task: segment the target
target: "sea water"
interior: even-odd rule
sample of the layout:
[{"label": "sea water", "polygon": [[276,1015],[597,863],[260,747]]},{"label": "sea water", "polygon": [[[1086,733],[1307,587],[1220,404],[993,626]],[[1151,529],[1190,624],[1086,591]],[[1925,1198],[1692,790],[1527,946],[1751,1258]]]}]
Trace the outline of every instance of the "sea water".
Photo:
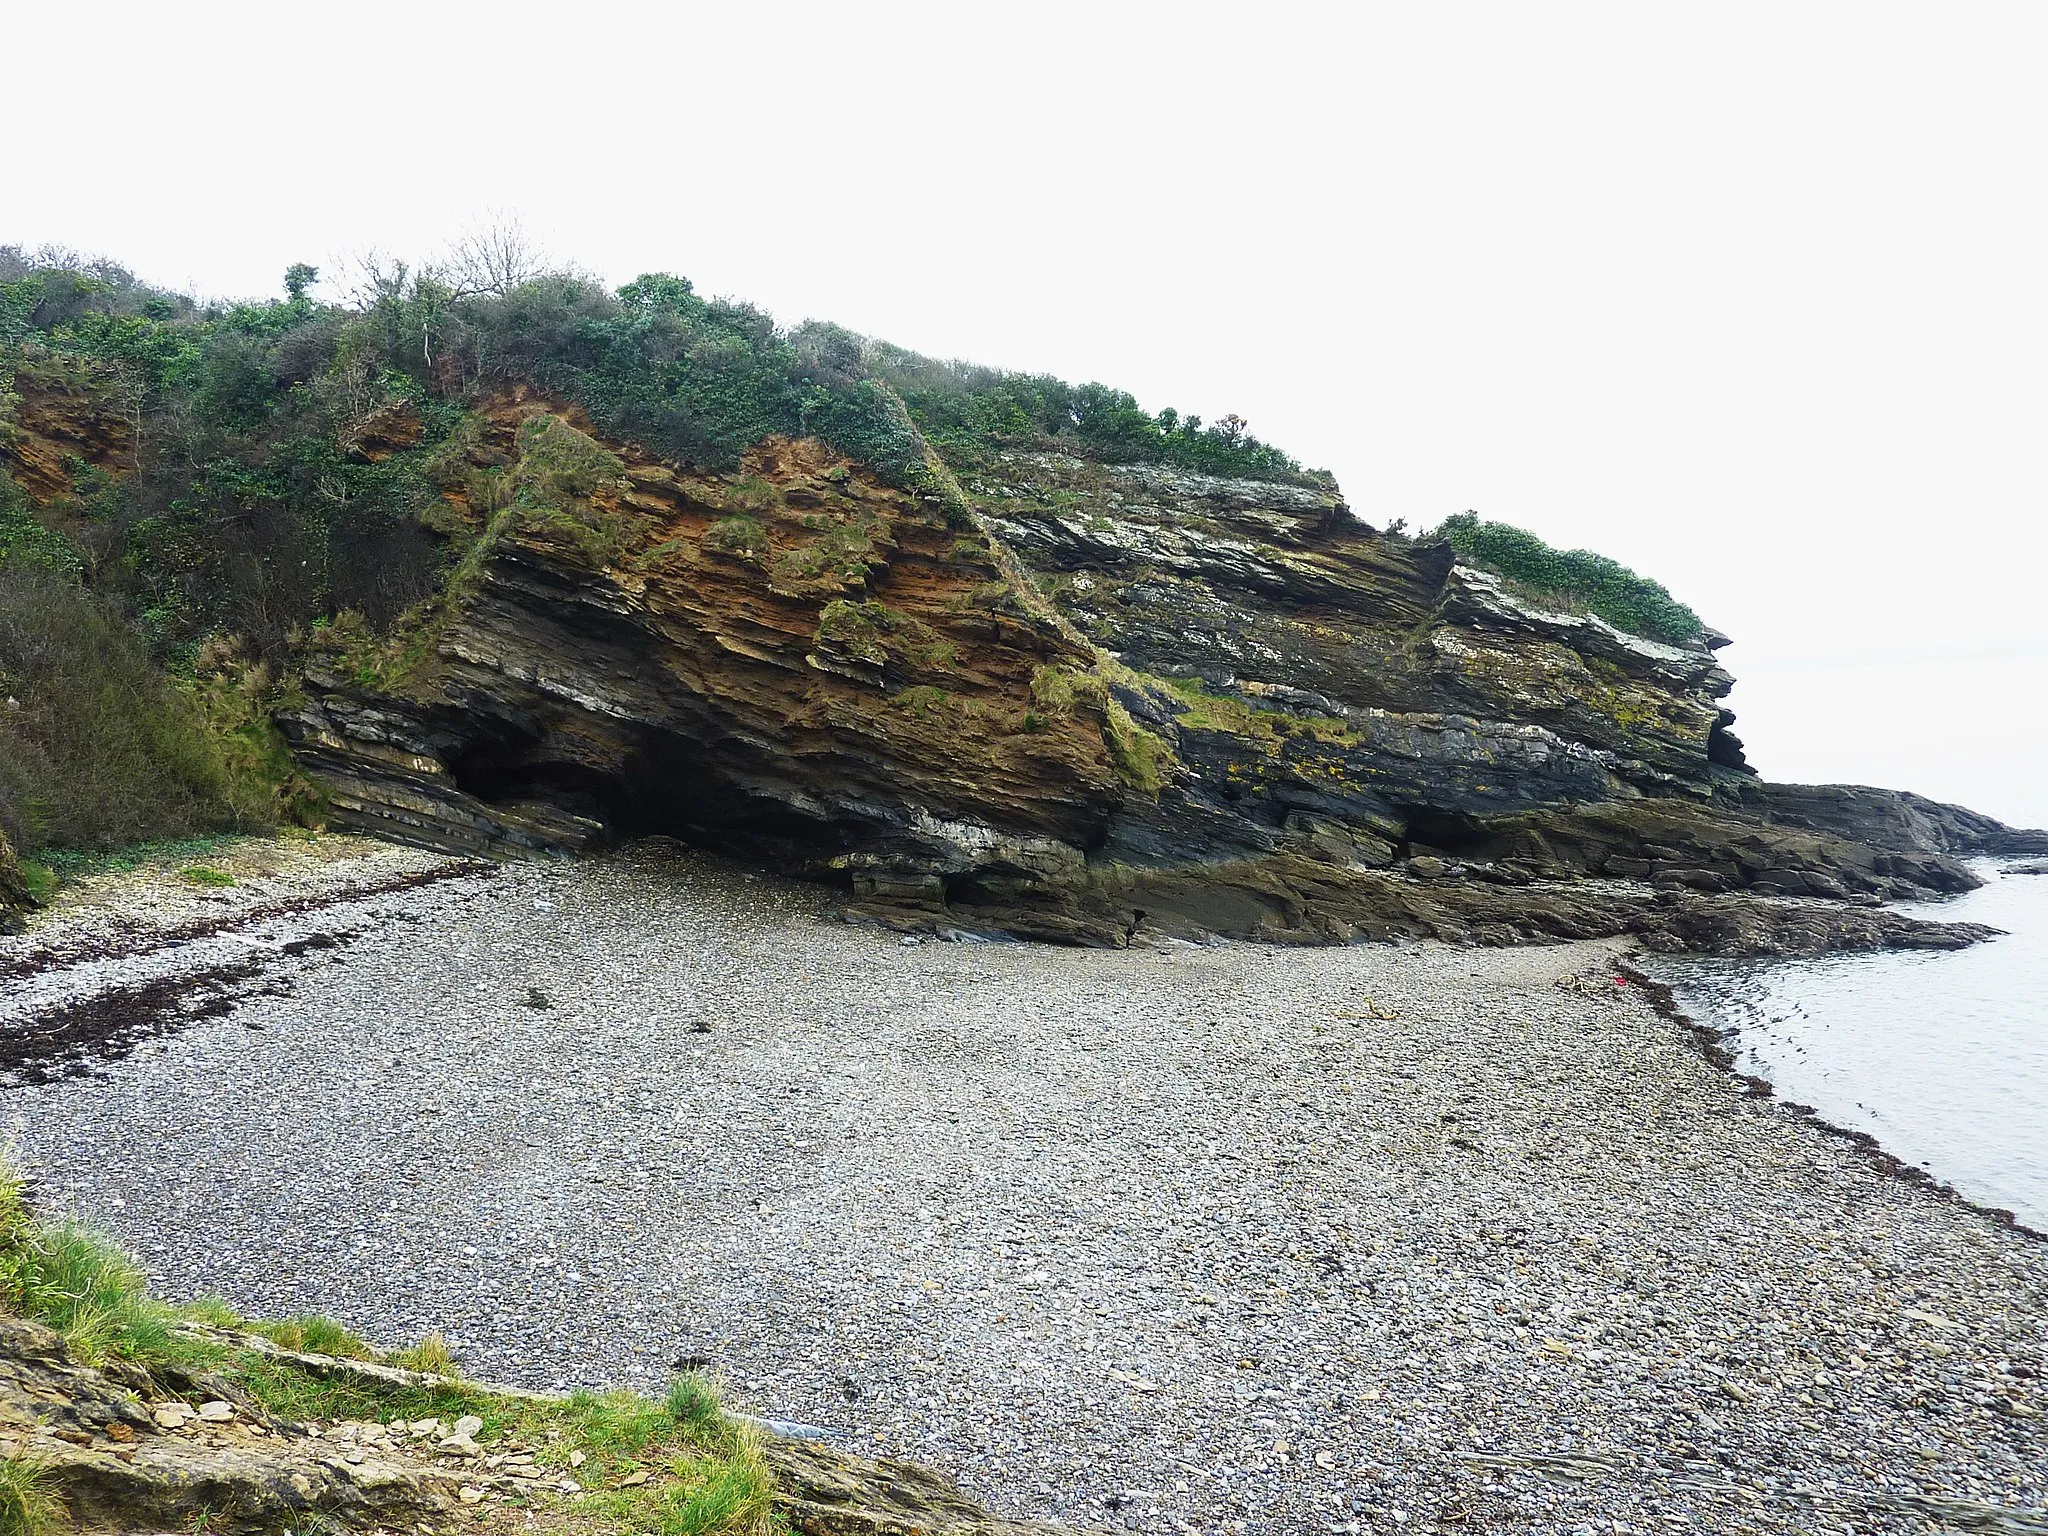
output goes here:
[{"label": "sea water", "polygon": [[1971,865],[1986,885],[1959,897],[1901,908],[1933,920],[1979,922],[2006,930],[2006,936],[1957,951],[1891,951],[1772,961],[1687,960],[1658,967],[1694,1019],[1738,1032],[1728,1043],[1740,1070],[1769,1080],[1780,1097],[1810,1106],[1833,1124],[1870,1133],[1893,1155],[1922,1167],[1978,1204],[2010,1210],[2027,1225],[2048,1231],[2048,873],[2019,873],[2021,862],[1981,860]]}]

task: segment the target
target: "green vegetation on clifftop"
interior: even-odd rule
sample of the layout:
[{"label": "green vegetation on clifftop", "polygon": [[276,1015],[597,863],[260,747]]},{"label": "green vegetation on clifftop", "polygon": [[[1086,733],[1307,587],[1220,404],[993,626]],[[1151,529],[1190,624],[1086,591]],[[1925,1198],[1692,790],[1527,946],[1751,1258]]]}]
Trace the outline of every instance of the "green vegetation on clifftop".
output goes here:
[{"label": "green vegetation on clifftop", "polygon": [[1329,483],[1327,473],[1304,470],[1294,458],[1251,435],[1243,419],[1231,414],[1212,426],[1169,407],[1155,415],[1142,409],[1131,394],[1097,383],[1073,385],[1050,375],[1032,375],[932,359],[879,342],[868,344],[868,364],[899,393],[920,430],[951,461],[964,465],[980,461],[999,446],[1062,446],[1106,461],[1162,463],[1219,476],[1319,485]]},{"label": "green vegetation on clifftop", "polygon": [[1557,551],[1533,534],[1508,524],[1481,520],[1468,511],[1447,518],[1438,530],[1464,562],[1490,570],[1537,594],[1589,611],[1619,628],[1676,645],[1696,640],[1705,632],[1702,622],[1690,608],[1674,599],[1663,585],[1637,574],[1609,558],[1584,550]]}]

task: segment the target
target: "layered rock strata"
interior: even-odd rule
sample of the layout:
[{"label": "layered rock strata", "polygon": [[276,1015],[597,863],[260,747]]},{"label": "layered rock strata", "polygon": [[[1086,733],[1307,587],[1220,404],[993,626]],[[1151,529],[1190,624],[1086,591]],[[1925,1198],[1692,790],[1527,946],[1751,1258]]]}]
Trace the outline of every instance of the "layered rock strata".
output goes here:
[{"label": "layered rock strata", "polygon": [[[1315,940],[1411,933],[1499,941],[1628,931],[1677,947],[1801,948],[1911,942],[1912,925],[1870,918],[1869,903],[1971,889],[1965,856],[2048,848],[2048,834],[2017,833],[1975,813],[1881,790],[1763,785],[1745,764],[1712,631],[1685,645],[1645,639],[1457,561],[1447,543],[1367,527],[1325,482],[1250,482],[1024,450],[933,471],[914,492],[814,440],[765,439],[729,474],[699,471],[608,440],[571,404],[522,386],[483,401],[435,456],[452,563],[445,590],[386,636],[341,621],[313,637],[283,727],[339,826],[451,851],[515,856],[658,832],[844,887],[854,908],[892,923],[1119,945],[1144,932]],[[372,459],[417,441],[421,423],[399,407],[362,426],[354,450]],[[41,441],[85,433],[56,400],[40,405]],[[1734,926],[1673,916],[1748,902]]]},{"label": "layered rock strata", "polygon": [[[733,475],[701,475],[595,444],[576,414],[523,395],[499,403],[469,450],[473,480],[449,493],[471,545],[446,599],[416,630],[383,647],[331,641],[305,665],[307,703],[283,718],[305,766],[328,788],[338,824],[439,847],[481,850],[574,848],[604,837],[657,831],[809,872],[960,871],[1010,859],[1023,865],[1077,863],[1121,793],[1096,712],[1035,712],[1032,687],[1039,673],[1090,666],[1089,650],[1021,601],[988,537],[816,443],[769,439]],[[548,452],[578,452],[597,460],[588,484],[542,504],[522,500],[496,510],[473,499],[474,474],[496,467],[512,482],[543,480]]]},{"label": "layered rock strata", "polygon": [[1961,857],[2048,854],[2048,831],[2015,829],[1979,813],[1914,794],[1853,785],[1784,785],[1757,781],[1741,787],[1741,809],[1770,824],[1825,832],[1880,849],[1905,852],[1934,852]]}]

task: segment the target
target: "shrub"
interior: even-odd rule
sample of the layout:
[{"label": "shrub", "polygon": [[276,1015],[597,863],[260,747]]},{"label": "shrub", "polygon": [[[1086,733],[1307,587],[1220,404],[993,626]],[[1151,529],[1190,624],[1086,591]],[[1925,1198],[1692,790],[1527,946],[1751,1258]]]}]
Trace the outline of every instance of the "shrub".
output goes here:
[{"label": "shrub", "polygon": [[1705,628],[1692,609],[1676,601],[1660,583],[1639,576],[1613,560],[1585,550],[1557,551],[1533,534],[1507,524],[1481,520],[1468,511],[1448,518],[1436,531],[1464,561],[1499,574],[1537,593],[1586,609],[1622,629],[1677,645],[1700,638]]},{"label": "shrub", "polygon": [[952,460],[977,463],[997,445],[1046,443],[1077,448],[1110,462],[1161,462],[1221,476],[1321,485],[1329,483],[1327,474],[1304,470],[1296,460],[1251,435],[1243,419],[1231,414],[1212,426],[1168,408],[1153,416],[1129,394],[1095,382],[1075,386],[1050,375],[1030,375],[926,358],[883,343],[870,343],[867,362],[874,375],[897,391],[917,427]]},{"label": "shrub", "polygon": [[533,505],[558,507],[568,502],[587,499],[602,489],[617,489],[624,485],[624,465],[616,455],[557,415],[541,413],[522,422],[517,437],[519,456],[513,479],[513,494]]},{"label": "shrub", "polygon": [[715,521],[705,532],[702,541],[704,549],[739,557],[757,559],[767,555],[770,545],[767,530],[758,520],[747,516],[732,516]]},{"label": "shrub", "polygon": [[74,575],[81,569],[80,556],[69,540],[38,518],[28,499],[4,469],[0,469],[0,564],[32,565],[60,573]]},{"label": "shrub", "polygon": [[0,564],[0,824],[23,855],[51,846],[103,850],[126,844],[264,822],[266,794],[231,777],[218,743],[190,694],[153,666],[144,646],[102,603],[65,578],[16,563]]}]

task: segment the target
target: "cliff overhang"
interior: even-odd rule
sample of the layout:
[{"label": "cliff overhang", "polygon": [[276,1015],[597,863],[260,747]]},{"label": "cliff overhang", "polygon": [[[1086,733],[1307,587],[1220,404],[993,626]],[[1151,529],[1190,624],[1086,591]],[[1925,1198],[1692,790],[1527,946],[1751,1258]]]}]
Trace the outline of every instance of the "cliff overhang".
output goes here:
[{"label": "cliff overhang", "polygon": [[[396,637],[321,636],[306,655],[303,699],[279,718],[341,826],[454,851],[512,855],[568,851],[658,833],[841,886],[853,912],[892,924],[1118,946],[1142,936],[1222,934],[1314,943],[1413,934],[1496,944],[1633,933],[1655,947],[1760,952],[1969,940],[1873,910],[1881,901],[1971,888],[1961,857],[1992,847],[1990,832],[1933,840],[1908,816],[1884,839],[1755,780],[1731,732],[1718,634],[1673,645],[1543,602],[1432,542],[1382,533],[1354,519],[1334,490],[1021,452],[961,481],[963,507],[934,505],[816,441],[769,439],[725,475],[693,470],[602,435],[569,403],[523,388],[486,402],[447,495],[467,550],[449,590]],[[591,484],[494,511],[474,485],[483,471],[538,483],[533,457],[567,442],[602,465]]]}]

